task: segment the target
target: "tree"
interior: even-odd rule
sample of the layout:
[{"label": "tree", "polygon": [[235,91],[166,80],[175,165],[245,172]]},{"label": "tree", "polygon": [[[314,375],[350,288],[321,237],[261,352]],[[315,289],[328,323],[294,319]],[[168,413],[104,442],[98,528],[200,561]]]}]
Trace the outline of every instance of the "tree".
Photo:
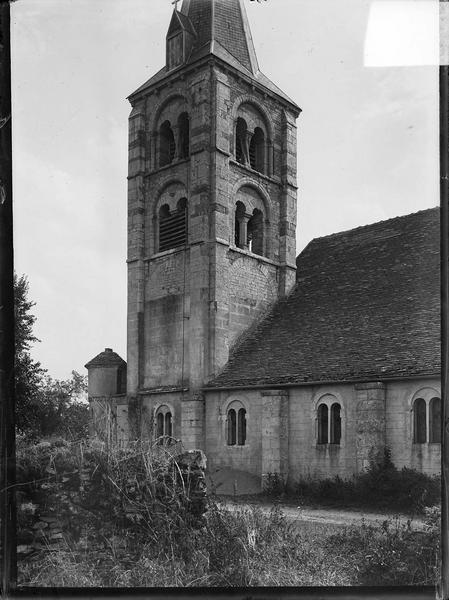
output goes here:
[{"label": "tree", "polygon": [[16,424],[19,433],[38,431],[41,418],[40,412],[41,384],[46,371],[39,362],[34,360],[31,356],[30,351],[32,344],[40,340],[32,333],[36,318],[30,311],[35,304],[28,299],[29,284],[25,275],[18,277],[15,273],[14,278],[15,339],[15,370]]},{"label": "tree", "polygon": [[84,400],[87,390],[87,378],[72,370],[72,378],[65,380],[59,380],[46,376],[42,383],[42,390],[40,402],[41,413],[44,417],[41,424],[41,435],[46,436],[52,436],[56,435],[73,440],[84,438],[88,436],[88,423],[90,416],[88,403]]},{"label": "tree", "polygon": [[82,400],[87,388],[87,378],[73,370],[71,379],[59,380],[51,378],[39,362],[32,359],[30,351],[32,345],[40,340],[32,333],[37,318],[31,311],[35,303],[28,299],[29,284],[25,275],[18,278],[15,274],[14,281],[15,330],[16,342],[15,372],[16,406],[16,426],[18,432],[33,438],[39,438],[57,435],[74,439],[86,436],[89,416],[88,404]]}]

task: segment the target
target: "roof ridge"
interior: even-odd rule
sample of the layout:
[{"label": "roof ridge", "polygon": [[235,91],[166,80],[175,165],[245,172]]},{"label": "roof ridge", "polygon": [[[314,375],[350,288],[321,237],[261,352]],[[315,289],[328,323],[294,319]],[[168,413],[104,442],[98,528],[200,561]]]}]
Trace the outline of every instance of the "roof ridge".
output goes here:
[{"label": "roof ridge", "polygon": [[434,211],[439,210],[439,206],[429,208],[420,210],[413,213],[408,213],[404,215],[400,215],[386,219],[363,225],[358,226],[351,229],[344,230],[321,236],[316,237],[312,239],[306,247],[315,241],[331,238],[350,233],[363,230],[378,225],[409,218],[426,212],[430,212]]}]

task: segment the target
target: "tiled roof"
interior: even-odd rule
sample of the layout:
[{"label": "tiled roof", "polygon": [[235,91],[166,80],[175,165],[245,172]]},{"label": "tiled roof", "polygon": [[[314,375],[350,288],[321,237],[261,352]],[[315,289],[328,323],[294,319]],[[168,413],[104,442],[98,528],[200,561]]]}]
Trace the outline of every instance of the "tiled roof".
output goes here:
[{"label": "tiled roof", "polygon": [[225,48],[245,67],[252,72],[256,72],[257,66],[252,63],[250,56],[250,51],[249,46],[252,45],[252,39],[246,35],[244,23],[246,16],[243,15],[239,0],[220,0],[215,2],[215,11],[213,27],[213,39]]},{"label": "tiled roof", "polygon": [[105,350],[96,356],[90,361],[85,365],[85,368],[98,367],[126,366],[126,362],[116,353],[110,348],[106,348]]},{"label": "tiled roof", "polygon": [[223,372],[209,383],[209,387],[234,387],[252,385],[381,379],[396,377],[436,374],[440,373],[440,318],[439,209],[434,208],[313,240],[297,258],[297,285],[287,298],[279,301],[252,334],[236,348]]},{"label": "tiled roof", "polygon": [[[209,55],[216,56],[246,75],[264,87],[298,108],[296,104],[263,74],[259,70],[255,51],[248,21],[242,0],[184,0],[182,8],[178,15],[182,24],[186,28],[196,32],[196,39],[189,58],[186,63],[168,72],[166,66],[131,94],[132,96],[162,81],[165,77],[202,58]],[[174,22],[172,16],[171,28]]]}]

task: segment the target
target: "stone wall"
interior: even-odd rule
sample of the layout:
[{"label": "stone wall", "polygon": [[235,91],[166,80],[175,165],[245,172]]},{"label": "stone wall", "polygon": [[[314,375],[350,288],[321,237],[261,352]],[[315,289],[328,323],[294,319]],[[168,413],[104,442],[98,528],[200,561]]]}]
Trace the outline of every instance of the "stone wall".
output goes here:
[{"label": "stone wall", "polygon": [[[188,70],[158,91],[153,89],[135,101],[130,118],[129,138],[128,255],[129,276],[128,319],[128,393],[167,387],[187,387],[189,400],[194,403],[201,387],[225,365],[232,347],[248,329],[264,315],[273,302],[293,285],[295,269],[296,184],[296,135],[295,116],[292,109],[275,97],[259,91],[228,70],[205,62],[201,68]],[[265,175],[238,163],[235,156],[234,133],[237,112],[244,103],[259,114],[267,135]],[[264,257],[236,247],[234,229],[236,196],[242,193],[263,210]],[[171,204],[184,195],[188,201],[188,240],[185,247],[158,253],[158,209],[162,203]],[[185,110],[190,116],[190,155],[188,159],[176,158],[171,164],[161,167],[158,162],[159,128],[162,121],[169,120],[176,136],[176,119]],[[186,436],[199,440],[204,435],[190,430]],[[183,416],[186,427],[193,420]],[[193,412],[201,411],[198,403]],[[186,414],[192,409],[186,406]]]},{"label": "stone wall", "polygon": [[[399,468],[405,466],[429,474],[440,473],[441,444],[413,444],[413,418],[411,402],[418,392],[431,388],[433,395],[440,395],[438,380],[415,380],[390,383],[368,382],[364,384],[346,384],[292,387],[288,391],[260,390],[206,391],[206,449],[211,469],[227,467],[243,470],[258,476],[275,471],[292,481],[305,477],[325,478],[339,476],[347,479],[369,466],[369,460],[386,447],[390,448],[392,461]],[[318,444],[317,407],[324,400],[340,403],[341,409],[341,439],[339,444]],[[245,446],[227,446],[226,417],[227,408],[233,400],[241,400],[247,411],[247,441]]]},{"label": "stone wall", "polygon": [[372,462],[382,461],[384,456],[384,451],[386,447],[386,385],[380,382],[370,382],[370,383],[355,384],[356,396],[356,433],[357,469],[359,473],[369,468]]},{"label": "stone wall", "polygon": [[88,394],[90,397],[99,396],[106,396],[116,394],[118,385],[118,375],[119,367],[115,365],[110,367],[92,368],[89,369],[88,384]]},{"label": "stone wall", "polygon": [[[205,402],[206,411],[205,418],[205,451],[208,457],[208,468],[212,474],[216,469],[226,467],[244,471],[260,476],[262,472],[262,415],[263,399],[259,392],[247,390],[240,392],[207,392]],[[231,446],[227,445],[226,425],[227,407],[235,400],[240,400],[247,409],[247,435],[246,444],[242,446],[235,445]]]},{"label": "stone wall", "polygon": [[90,438],[98,438],[113,444],[119,442],[126,444],[130,438],[130,425],[128,416],[129,408],[129,403],[126,395],[122,395],[89,397],[89,404],[91,413],[90,434]]},{"label": "stone wall", "polygon": [[[349,477],[356,471],[356,459],[355,428],[356,416],[355,391],[353,385],[305,386],[290,389],[289,418],[289,479],[293,481],[301,477],[316,477],[321,478],[338,476]],[[342,428],[340,445],[328,444],[318,444],[318,429],[317,410],[320,402],[326,398],[332,397],[342,406]]]},{"label": "stone wall", "polygon": [[413,423],[412,400],[428,391],[433,396],[441,397],[441,383],[436,377],[432,379],[419,379],[400,382],[391,382],[387,384],[386,393],[387,397],[386,410],[386,435],[387,445],[391,450],[393,463],[399,467],[406,466],[428,474],[438,474],[441,470],[441,444],[431,443],[417,444],[413,443]]},{"label": "stone wall", "polygon": [[199,449],[204,448],[204,397],[200,394],[192,398],[188,393],[180,390],[173,392],[142,394],[138,397],[141,405],[141,431],[140,435],[142,439],[154,439],[155,435],[155,414],[159,407],[167,406],[170,410],[172,417],[172,422],[173,430],[172,437],[181,441],[182,447],[188,450]]},{"label": "stone wall", "polygon": [[271,474],[279,474],[285,482],[288,476],[288,446],[289,440],[288,417],[288,390],[268,390],[262,392],[262,429],[261,433],[262,441],[262,485],[265,478]]},{"label": "stone wall", "polygon": [[21,448],[18,454],[18,520],[17,537],[19,558],[40,551],[75,550],[79,541],[84,552],[88,543],[92,543],[100,554],[104,541],[117,532],[132,534],[132,530],[148,537],[142,522],[150,513],[154,517],[166,515],[171,520],[175,511],[181,520],[193,519],[193,524],[202,525],[202,516],[207,509],[205,473],[206,457],[201,450],[186,452],[172,445],[171,452],[159,453],[160,448],[136,445],[132,454],[126,449],[98,444],[70,444],[62,439]]},{"label": "stone wall", "polygon": [[173,438],[177,439],[181,439],[182,435],[182,404],[183,394],[181,390],[165,393],[140,394],[138,401],[141,406],[141,439],[149,440],[155,437],[155,430],[156,426],[155,419],[155,414],[158,408],[164,406],[168,406],[172,415]]}]

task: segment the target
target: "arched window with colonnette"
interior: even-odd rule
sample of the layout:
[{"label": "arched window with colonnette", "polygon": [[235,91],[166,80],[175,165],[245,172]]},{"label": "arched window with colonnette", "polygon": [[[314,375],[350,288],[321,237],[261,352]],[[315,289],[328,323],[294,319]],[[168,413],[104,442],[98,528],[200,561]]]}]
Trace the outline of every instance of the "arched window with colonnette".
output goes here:
[{"label": "arched window with colonnette", "polygon": [[247,412],[245,407],[241,401],[235,400],[227,407],[226,416],[226,442],[228,446],[243,446],[246,444],[247,434]]},{"label": "arched window with colonnette", "polygon": [[156,109],[154,117],[150,125],[151,131],[151,148],[150,153],[152,157],[150,161],[152,169],[158,169],[188,158],[190,154],[190,128],[189,105],[188,99],[182,94],[175,93],[174,95],[166,100]]},{"label": "arched window with colonnette", "polygon": [[267,174],[268,169],[267,124],[264,116],[254,103],[248,102],[244,102],[237,108],[237,114],[234,125],[234,156],[236,161],[245,166],[263,174]]},{"label": "arched window with colonnette", "polygon": [[342,408],[341,401],[331,394],[324,394],[318,401],[316,408],[316,440],[319,445],[324,445],[328,444],[335,445],[340,445],[342,438]]},{"label": "arched window with colonnette", "polygon": [[439,392],[432,388],[425,388],[414,394],[411,405],[413,441],[414,444],[436,443],[441,443],[442,431],[441,408],[441,398]]},{"label": "arched window with colonnette", "polygon": [[158,407],[155,413],[155,429],[156,439],[158,444],[162,444],[167,441],[173,437],[173,415],[172,410],[168,405],[163,405]]},{"label": "arched window with colonnette", "polygon": [[260,256],[267,256],[267,242],[268,222],[266,204],[258,191],[250,186],[244,185],[237,191],[234,213],[234,232],[233,241],[236,247],[243,249]]}]

